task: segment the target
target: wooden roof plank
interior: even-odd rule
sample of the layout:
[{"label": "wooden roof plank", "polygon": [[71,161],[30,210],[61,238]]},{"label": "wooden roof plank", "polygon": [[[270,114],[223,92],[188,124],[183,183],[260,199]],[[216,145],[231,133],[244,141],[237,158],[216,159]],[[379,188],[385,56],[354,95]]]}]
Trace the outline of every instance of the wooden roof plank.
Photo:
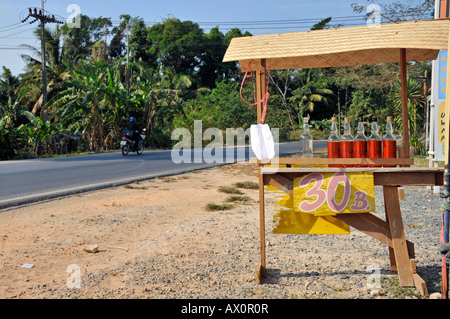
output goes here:
[{"label": "wooden roof plank", "polygon": [[242,69],[246,70],[249,60],[252,60],[252,71],[260,68],[257,61],[263,59],[267,59],[267,67],[274,69],[286,69],[351,66],[389,62],[399,62],[399,49],[407,48],[407,61],[418,61],[433,60],[437,58],[439,50],[447,50],[450,24],[450,19],[433,19],[410,22],[383,24],[378,27],[363,26],[289,33],[233,38],[222,61],[224,62],[239,61]]}]

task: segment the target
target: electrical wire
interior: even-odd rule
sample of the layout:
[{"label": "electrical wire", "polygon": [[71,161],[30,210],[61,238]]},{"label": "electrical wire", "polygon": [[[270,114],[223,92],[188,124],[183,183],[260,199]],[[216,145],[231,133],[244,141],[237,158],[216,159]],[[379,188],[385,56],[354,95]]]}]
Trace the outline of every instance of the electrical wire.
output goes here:
[{"label": "electrical wire", "polygon": [[35,29],[35,27],[22,31],[16,33],[10,34],[9,35],[0,37],[0,39],[8,38],[10,37],[18,34],[27,32]]},{"label": "electrical wire", "polygon": [[[191,30],[199,28],[205,31],[218,27],[220,30],[225,32],[234,29],[238,29],[246,31],[259,30],[267,30],[267,32],[286,29],[289,29],[293,31],[310,30],[313,24],[324,20],[326,18],[306,18],[304,19],[267,20],[243,21],[221,21],[215,22],[213,21],[197,22],[191,27],[184,27],[178,28],[178,30],[187,32]],[[350,16],[332,17],[330,22],[340,27],[356,26],[365,24],[366,20],[365,16],[360,15],[358,16]],[[27,25],[26,23],[18,26],[21,23],[0,27],[0,32],[7,32],[21,28]],[[28,29],[23,31],[17,32],[0,37],[0,39],[9,38],[18,34],[24,33],[32,29]],[[145,27],[151,27],[162,22],[144,22]],[[123,21],[111,20],[112,26],[113,27],[120,25]],[[179,38],[179,35],[165,35],[165,37],[174,38]],[[32,39],[36,37],[14,37],[17,39]],[[409,16],[405,13],[399,15],[399,17]],[[138,36],[132,36],[136,39],[141,38]],[[204,27],[209,25],[215,27]],[[148,37],[145,34],[143,38]],[[356,22],[360,20],[360,24]]]},{"label": "electrical wire", "polygon": [[5,32],[14,31],[12,30],[17,30],[24,27],[29,26],[29,24],[22,24],[21,22],[21,25],[16,27],[11,28],[3,30],[0,30],[0,33]]},{"label": "electrical wire", "polygon": [[22,23],[20,22],[17,23],[1,27],[0,26],[0,30],[3,29],[8,28],[13,26],[22,25]]}]

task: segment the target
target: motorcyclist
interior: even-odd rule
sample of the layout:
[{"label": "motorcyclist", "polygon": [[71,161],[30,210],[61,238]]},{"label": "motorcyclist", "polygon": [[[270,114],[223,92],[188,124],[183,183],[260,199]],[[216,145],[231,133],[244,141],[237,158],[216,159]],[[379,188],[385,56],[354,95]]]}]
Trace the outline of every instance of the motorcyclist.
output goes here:
[{"label": "motorcyclist", "polygon": [[134,142],[133,148],[136,149],[137,149],[140,137],[141,130],[136,121],[135,117],[130,117],[130,119],[128,123],[126,125],[126,130],[125,134],[131,138]]}]

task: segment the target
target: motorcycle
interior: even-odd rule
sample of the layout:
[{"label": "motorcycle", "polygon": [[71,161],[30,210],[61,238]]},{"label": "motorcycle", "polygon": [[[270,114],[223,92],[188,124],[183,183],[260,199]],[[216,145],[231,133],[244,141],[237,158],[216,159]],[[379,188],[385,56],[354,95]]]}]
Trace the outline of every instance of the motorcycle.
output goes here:
[{"label": "motorcycle", "polygon": [[[126,135],[125,134],[122,138],[121,145],[122,155],[127,156],[129,152],[137,152],[138,156],[142,154],[144,149],[144,143],[143,143],[146,137],[146,129],[143,129],[142,134],[141,132],[139,136],[140,136],[139,141],[137,147],[133,144],[135,144],[133,140],[130,136]],[[139,133],[137,130],[136,133]]]}]

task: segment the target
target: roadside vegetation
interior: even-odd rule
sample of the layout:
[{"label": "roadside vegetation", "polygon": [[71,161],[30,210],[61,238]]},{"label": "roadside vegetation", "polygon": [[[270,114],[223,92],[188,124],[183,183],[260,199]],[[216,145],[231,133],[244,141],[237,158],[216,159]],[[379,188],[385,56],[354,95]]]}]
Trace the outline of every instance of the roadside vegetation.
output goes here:
[{"label": "roadside vegetation", "polygon": [[[256,109],[244,103],[238,94],[243,75],[238,63],[222,63],[223,56],[231,40],[236,37],[252,36],[250,32],[234,28],[225,33],[214,27],[207,33],[192,21],[184,21],[171,17],[151,26],[146,25],[143,19],[122,14],[120,24],[114,27],[110,18],[82,16],[82,29],[71,29],[67,26],[45,29],[48,102],[43,106],[40,48],[24,45],[30,51],[22,56],[27,65],[25,72],[15,77],[5,65],[0,71],[0,160],[118,150],[122,131],[130,115],[136,117],[141,127],[147,129],[146,147],[168,149],[178,142],[171,139],[171,133],[176,128],[187,128],[192,134],[195,120],[202,120],[203,129],[214,127],[224,131],[228,128],[249,128],[256,120]],[[382,129],[387,116],[394,116],[397,134],[401,133],[400,95],[397,63],[351,67],[271,71],[269,82],[270,97],[266,123],[275,128],[280,128],[280,140],[298,140],[305,116],[310,118],[311,129],[314,139],[328,138],[331,117],[336,116],[342,121],[344,117],[349,117],[354,128],[359,117],[367,121],[376,115]],[[425,154],[426,84],[431,76],[431,63],[408,63],[408,94],[410,102],[411,145],[417,154]],[[384,6],[383,22],[429,19],[433,1],[425,1],[417,6],[396,3]],[[341,27],[329,17],[312,26],[312,30]],[[254,85],[252,81],[245,81],[243,97],[248,101],[254,101]],[[354,12],[362,14],[367,3],[352,4]],[[40,32],[36,30],[36,39],[40,40]],[[129,33],[129,45],[127,45],[127,29]]]}]

